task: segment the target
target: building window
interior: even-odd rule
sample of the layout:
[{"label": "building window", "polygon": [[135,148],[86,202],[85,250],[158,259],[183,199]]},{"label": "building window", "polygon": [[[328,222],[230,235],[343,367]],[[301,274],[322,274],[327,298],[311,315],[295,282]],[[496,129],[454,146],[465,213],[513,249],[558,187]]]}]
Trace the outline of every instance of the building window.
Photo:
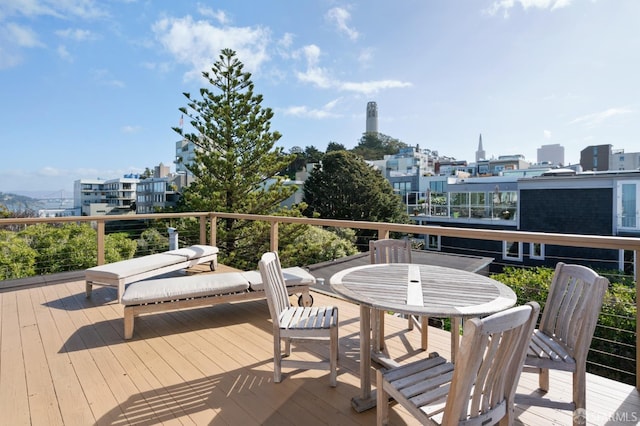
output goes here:
[{"label": "building window", "polygon": [[427,250],[440,251],[441,249],[441,236],[439,235],[425,235],[425,249]]},{"label": "building window", "polygon": [[503,241],[503,259],[505,260],[522,261],[522,242]]},{"label": "building window", "polygon": [[531,259],[540,260],[544,260],[545,256],[545,245],[541,243],[530,243],[529,251],[530,257]]},{"label": "building window", "polygon": [[618,206],[618,226],[622,228],[630,228],[635,229],[639,228],[638,221],[638,201],[640,189],[640,182],[630,182],[627,181],[618,183]]}]

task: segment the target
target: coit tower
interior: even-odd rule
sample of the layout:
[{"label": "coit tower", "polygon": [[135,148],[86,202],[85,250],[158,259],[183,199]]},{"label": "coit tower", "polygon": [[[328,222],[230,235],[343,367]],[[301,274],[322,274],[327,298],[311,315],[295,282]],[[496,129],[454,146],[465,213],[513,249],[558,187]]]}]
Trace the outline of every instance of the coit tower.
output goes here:
[{"label": "coit tower", "polygon": [[375,101],[371,101],[367,103],[366,118],[366,133],[378,133],[378,116],[377,105]]}]

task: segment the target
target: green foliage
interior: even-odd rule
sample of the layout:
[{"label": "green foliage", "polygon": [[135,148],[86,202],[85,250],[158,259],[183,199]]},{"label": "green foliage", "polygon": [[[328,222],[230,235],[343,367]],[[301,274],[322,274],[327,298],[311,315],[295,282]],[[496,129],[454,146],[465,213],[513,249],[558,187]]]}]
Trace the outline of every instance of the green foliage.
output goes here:
[{"label": "green foliage", "polygon": [[[105,236],[105,262],[110,263],[131,258],[133,257],[136,251],[137,244],[136,241],[130,239],[126,233],[115,233],[113,234],[109,234]],[[95,264],[95,258],[93,258],[92,263]]]},{"label": "green foliage", "polygon": [[158,229],[153,228],[149,228],[142,232],[140,237],[137,241],[137,253],[147,255],[162,252],[168,250],[169,245],[168,238],[161,233]]},{"label": "green foliage", "polygon": [[380,160],[384,158],[384,155],[398,153],[401,148],[407,147],[407,145],[399,140],[387,135],[380,133],[364,133],[357,146],[351,151],[355,154],[367,160]]},{"label": "green foliage", "polygon": [[0,204],[0,218],[7,218],[11,217],[11,213],[5,205]]},{"label": "green foliage", "polygon": [[[598,271],[601,275],[605,276],[611,281],[603,303],[589,354],[588,371],[600,375],[631,384],[635,384],[635,378],[630,374],[624,372],[635,372],[635,353],[636,311],[635,284],[632,277],[623,275],[618,272],[604,271]],[[530,269],[513,267],[506,267],[502,273],[492,275],[492,278],[504,283],[514,290],[518,298],[518,304],[522,304],[528,301],[537,301],[543,310],[553,275],[555,269],[538,267]]]},{"label": "green foliage", "polygon": [[310,265],[336,259],[358,253],[357,249],[352,241],[355,241],[355,234],[352,230],[352,240],[347,239],[339,236],[333,232],[319,227],[310,226],[306,226],[305,232],[298,232],[296,237],[292,239],[286,244],[280,247],[279,251],[283,261],[283,266],[289,266]]},{"label": "green foliage", "polygon": [[[391,184],[378,172],[352,153],[345,151],[335,151],[325,155],[322,168],[318,168],[311,172],[304,186],[304,198],[309,207],[304,211],[307,216],[317,215],[325,219],[337,219],[363,221],[402,223],[407,223],[409,220],[401,200],[393,191]],[[375,231],[363,230],[356,231],[358,239],[358,245],[366,243]]]},{"label": "green foliage", "polygon": [[36,275],[35,270],[35,266],[37,254],[36,250],[30,247],[25,240],[19,237],[15,232],[0,230],[0,280],[4,280],[20,278]]},{"label": "green foliage", "polygon": [[[187,166],[197,179],[184,192],[179,208],[183,211],[213,211],[258,214],[270,214],[296,190],[293,186],[284,186],[282,178],[275,175],[286,169],[296,156],[285,155],[275,144],[281,137],[280,133],[271,130],[272,109],[261,107],[263,97],[254,93],[254,85],[251,80],[251,74],[243,71],[243,65],[237,58],[234,50],[224,49],[210,71],[202,73],[212,87],[201,88],[197,99],[186,92],[187,106],[179,109],[188,118],[190,125],[195,129],[195,133],[183,133],[183,128],[173,128],[179,135],[197,146],[194,163]],[[233,254],[242,258],[247,251],[255,255],[255,248],[246,247],[242,237],[250,233],[249,222],[225,218],[218,226],[218,245],[222,253]]]},{"label": "green foliage", "polygon": [[285,187],[279,179],[267,186],[270,179],[290,164],[294,157],[283,154],[282,148],[273,148],[282,135],[269,129],[273,111],[269,108],[261,108],[262,96],[254,94],[254,85],[251,80],[251,74],[243,71],[243,65],[236,57],[236,52],[224,48],[217,62],[213,64],[211,72],[203,72],[204,76],[213,88],[200,88],[200,99],[195,99],[188,93],[183,94],[189,103],[179,110],[188,118],[196,133],[183,133],[182,128],[173,128],[177,133],[198,147],[194,163],[187,166],[197,179],[184,192],[183,207],[188,211],[215,211],[263,214],[273,211],[274,207],[291,195],[294,188]]},{"label": "green foliage", "polygon": [[[322,152],[313,146],[306,146],[304,151],[305,159],[308,163],[318,163],[323,160],[324,154]],[[331,142],[328,144],[330,145],[333,143]]]},{"label": "green foliage", "polygon": [[554,271],[554,269],[542,267],[527,268],[511,267],[505,267],[502,273],[492,275],[492,278],[503,283],[511,288],[516,294],[518,304],[524,304],[530,301],[535,301],[539,303],[542,311],[545,305]]},{"label": "green foliage", "polygon": [[342,144],[335,142],[331,141],[333,142],[329,142],[327,146],[326,153],[328,153],[334,151],[341,151],[346,150],[346,147]]},{"label": "green foliage", "polygon": [[[29,226],[19,232],[5,231],[0,231],[0,278],[5,279],[51,274],[60,272],[82,270],[96,265],[97,255],[96,232],[89,224],[79,224],[70,223],[62,225],[40,224]],[[136,242],[130,239],[123,233],[105,235],[105,261],[109,263],[133,257],[136,249]]]}]

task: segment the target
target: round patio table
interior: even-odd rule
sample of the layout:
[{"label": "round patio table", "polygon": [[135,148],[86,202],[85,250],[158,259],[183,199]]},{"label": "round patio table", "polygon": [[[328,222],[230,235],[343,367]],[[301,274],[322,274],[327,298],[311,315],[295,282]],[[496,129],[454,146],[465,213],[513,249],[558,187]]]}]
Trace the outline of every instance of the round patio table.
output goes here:
[{"label": "round patio table", "polygon": [[[330,279],[330,286],[336,293],[360,305],[360,362],[361,396],[353,398],[352,403],[355,409],[360,412],[375,406],[375,397],[371,391],[370,369],[372,356],[377,360],[384,359],[377,351],[378,343],[383,341],[384,336],[378,335],[374,336],[376,350],[371,351],[371,312],[389,311],[420,316],[447,317],[452,319],[452,330],[459,329],[460,321],[465,318],[485,316],[514,306],[516,302],[516,295],[509,287],[488,277],[467,271],[431,265],[392,263],[394,264],[375,264],[353,267],[334,274]],[[451,332],[451,358],[453,362],[459,344],[459,333]]]}]

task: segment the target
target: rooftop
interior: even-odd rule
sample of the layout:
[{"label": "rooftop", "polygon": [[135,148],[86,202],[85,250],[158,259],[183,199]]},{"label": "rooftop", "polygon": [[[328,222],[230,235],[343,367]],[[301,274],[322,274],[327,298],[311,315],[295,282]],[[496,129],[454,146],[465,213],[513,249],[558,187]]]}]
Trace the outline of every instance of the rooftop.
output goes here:
[{"label": "rooftop", "polygon": [[[351,408],[350,399],[359,392],[359,306],[322,293],[314,292],[315,305],[336,304],[340,311],[339,375],[337,388],[328,387],[328,371],[286,371],[283,383],[273,384],[271,323],[266,301],[254,301],[148,315],[137,318],[134,339],[123,341],[122,307],[115,300],[115,289],[96,286],[91,300],[84,297],[84,281],[75,274],[51,283],[42,278],[38,284],[0,289],[0,410],[5,424],[109,424],[113,425],[171,423],[178,424],[306,424],[375,424],[375,409],[358,414]],[[587,380],[588,422],[594,425],[635,424],[640,413],[640,396],[634,387],[589,374]],[[406,320],[390,316],[386,323],[390,355],[403,363],[428,355],[419,350],[420,334],[406,330]],[[571,413],[545,408],[517,407],[517,424],[530,425],[571,424]],[[570,394],[570,375],[552,371],[550,397],[563,398]],[[449,356],[449,333],[434,328],[430,330],[430,350]],[[407,412],[396,405],[391,411],[391,424],[416,424]],[[304,345],[305,352],[293,353],[307,359],[326,355],[326,345]],[[535,376],[524,373],[517,392],[529,394],[536,388]]]}]

